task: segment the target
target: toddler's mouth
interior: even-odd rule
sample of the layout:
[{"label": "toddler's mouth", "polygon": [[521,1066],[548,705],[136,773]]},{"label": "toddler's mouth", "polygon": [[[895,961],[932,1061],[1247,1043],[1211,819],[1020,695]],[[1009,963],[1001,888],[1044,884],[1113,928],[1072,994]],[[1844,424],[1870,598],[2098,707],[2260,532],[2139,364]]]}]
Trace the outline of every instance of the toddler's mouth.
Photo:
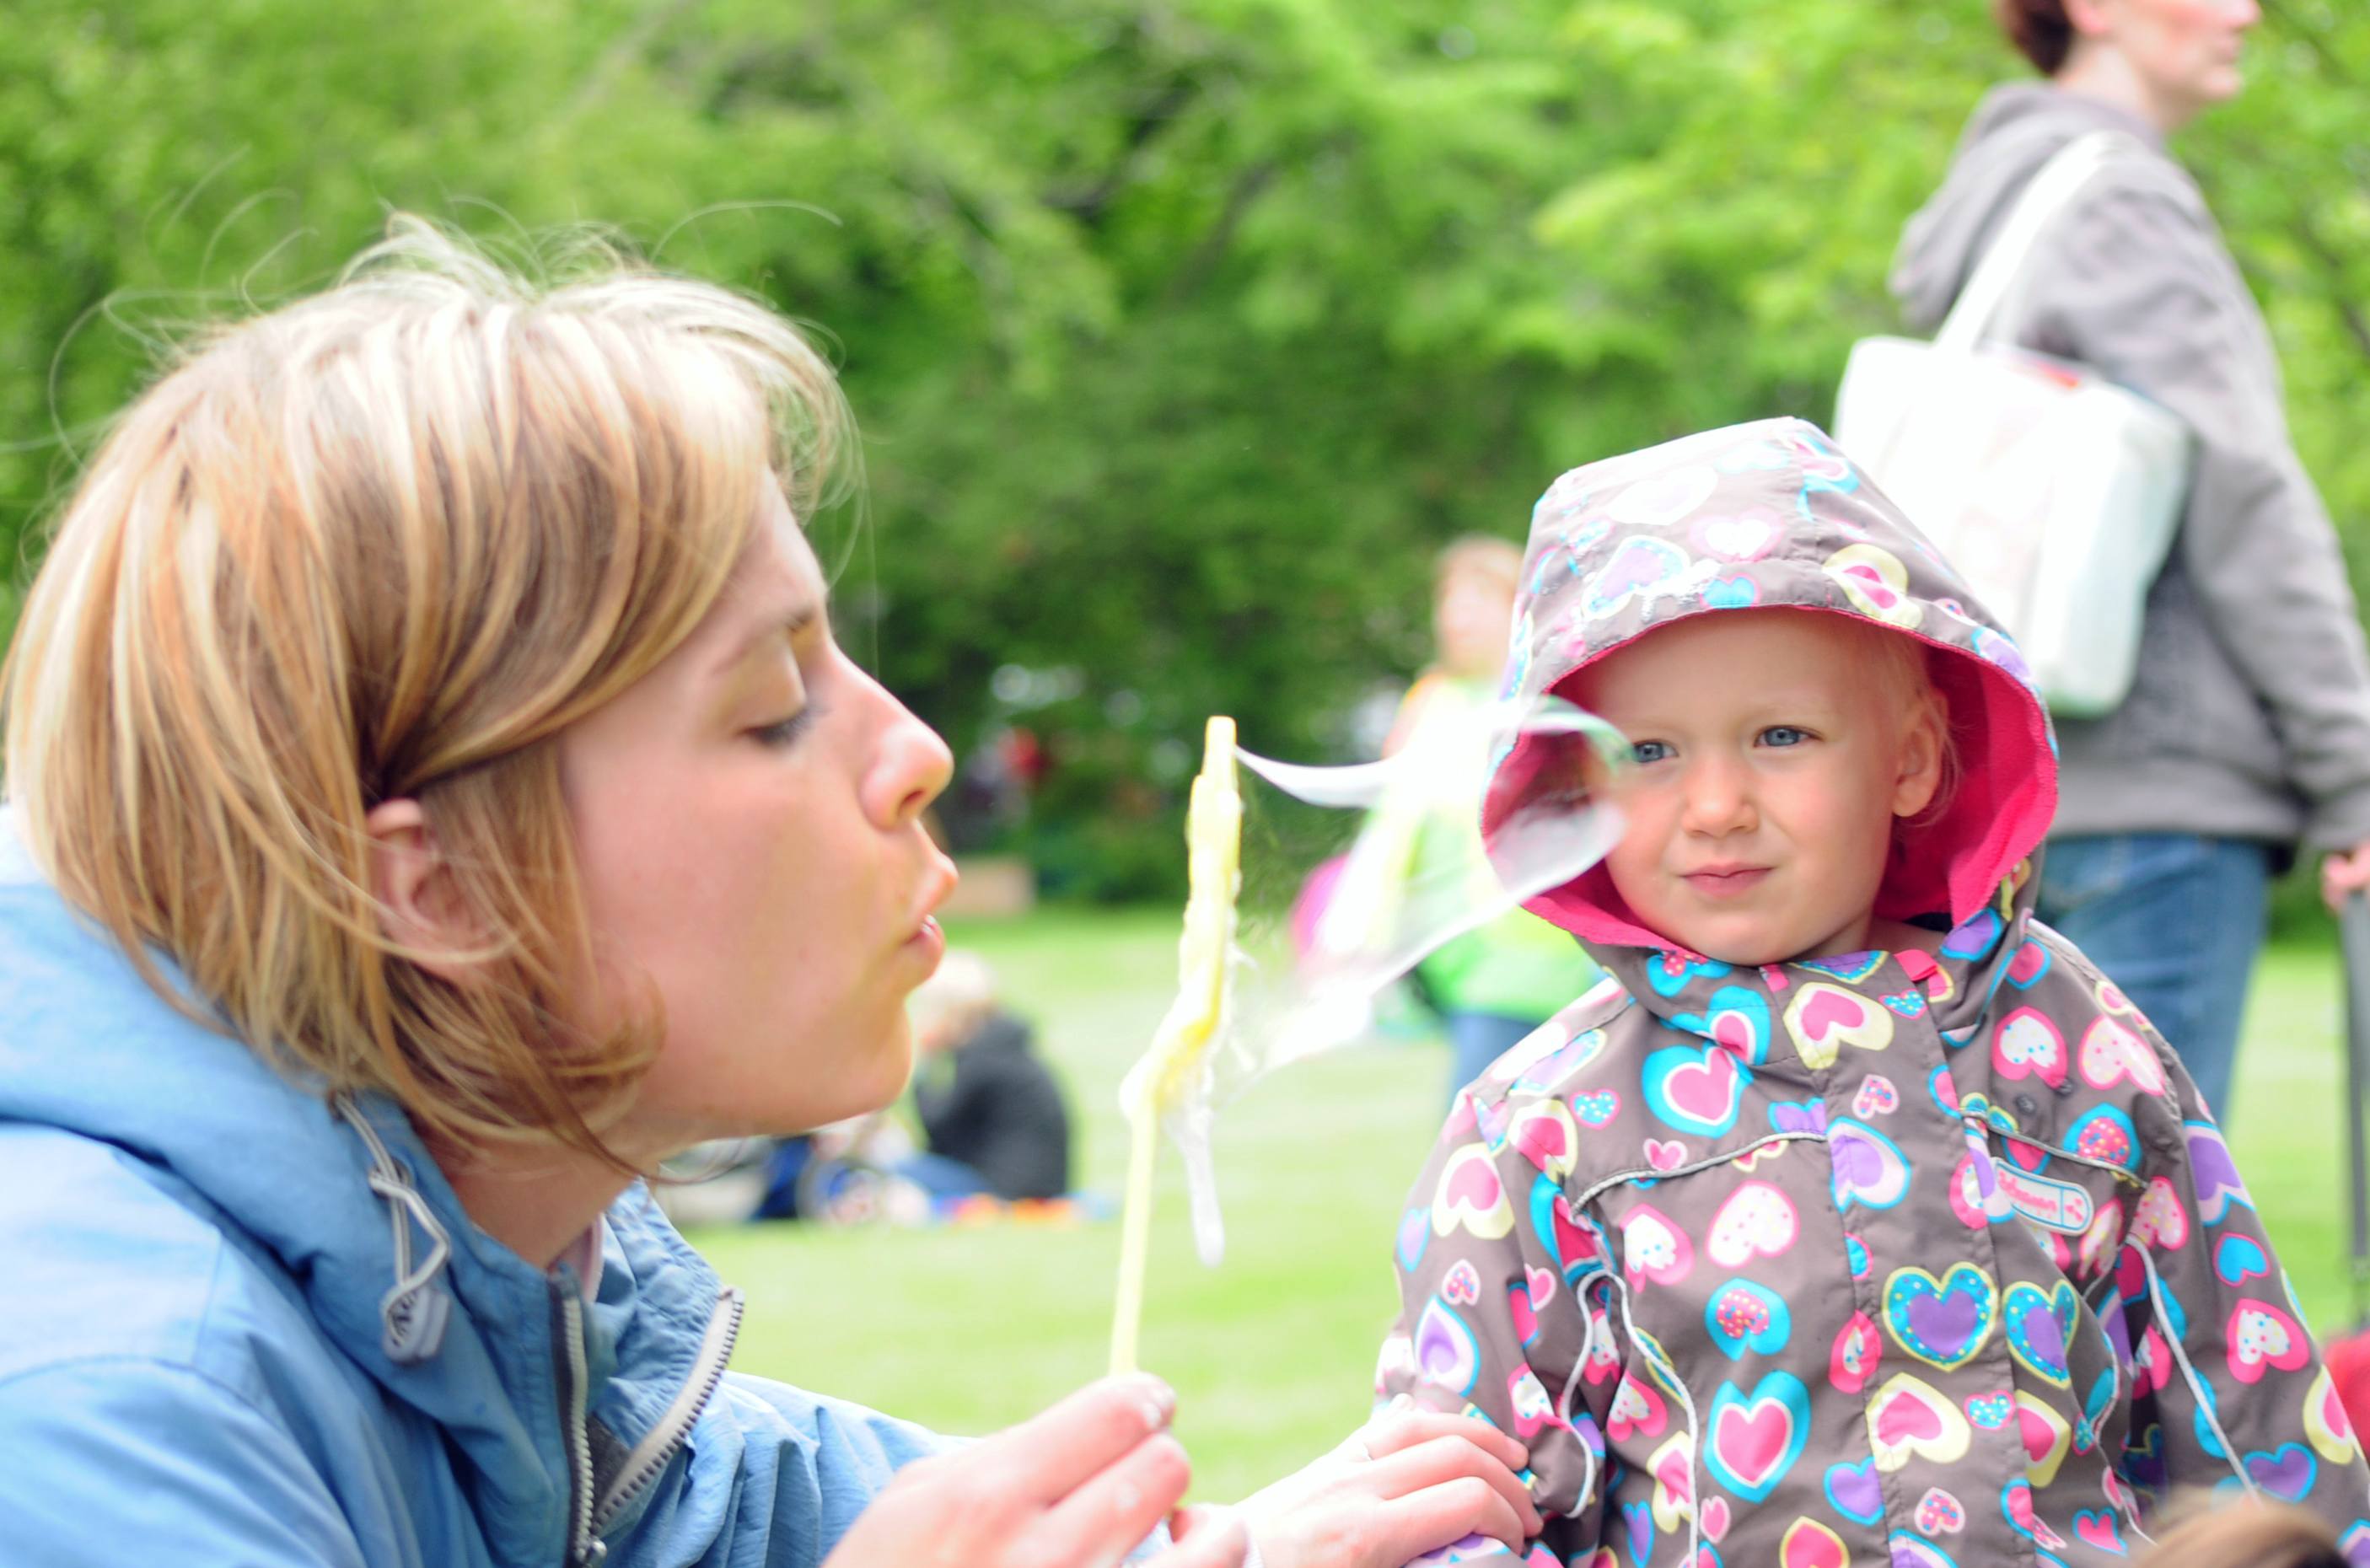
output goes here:
[{"label": "toddler's mouth", "polygon": [[1683,874],[1683,879],[1700,895],[1716,899],[1740,896],[1755,887],[1770,874],[1771,868],[1764,865],[1740,864],[1720,864]]}]

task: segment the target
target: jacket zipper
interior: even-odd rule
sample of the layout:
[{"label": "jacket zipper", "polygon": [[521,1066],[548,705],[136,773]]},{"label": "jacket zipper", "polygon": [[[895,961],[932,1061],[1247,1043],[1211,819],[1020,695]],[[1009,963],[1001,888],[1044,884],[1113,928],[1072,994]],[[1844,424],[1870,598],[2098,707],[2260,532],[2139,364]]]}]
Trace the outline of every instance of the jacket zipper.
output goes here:
[{"label": "jacket zipper", "polygon": [[592,1510],[590,1528],[596,1534],[611,1527],[641,1489],[656,1480],[683,1446],[718,1388],[735,1344],[743,1311],[743,1299],[737,1288],[723,1288],[688,1378],[668,1410],[629,1453]]},{"label": "jacket zipper", "polygon": [[588,1376],[583,1347],[581,1303],[571,1287],[555,1288],[562,1345],[559,1368],[562,1383],[562,1422],[571,1471],[569,1546],[566,1568],[592,1568],[606,1556],[606,1545],[596,1537],[592,1525],[592,1471],[586,1406]]}]

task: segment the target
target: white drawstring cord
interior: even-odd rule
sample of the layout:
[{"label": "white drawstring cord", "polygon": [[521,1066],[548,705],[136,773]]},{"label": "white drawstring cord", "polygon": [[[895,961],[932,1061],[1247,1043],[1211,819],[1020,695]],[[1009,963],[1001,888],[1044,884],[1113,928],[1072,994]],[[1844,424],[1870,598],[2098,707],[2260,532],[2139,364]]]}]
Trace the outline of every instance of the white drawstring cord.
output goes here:
[{"label": "white drawstring cord", "polygon": [[1623,1330],[1642,1356],[1661,1370],[1669,1389],[1674,1391],[1686,1417],[1687,1430],[1688,1495],[1686,1501],[1689,1545],[1685,1562],[1693,1568],[1700,1556],[1700,1477],[1698,1464],[1700,1429],[1697,1409],[1685,1384],[1670,1363],[1649,1340],[1639,1337],[1630,1315],[1629,1295],[1626,1281],[1617,1276],[1608,1275],[1619,1295]]},{"label": "white drawstring cord", "polygon": [[[1571,1413],[1577,1389],[1594,1351],[1597,1331],[1597,1318],[1585,1299],[1586,1285],[1593,1282],[1593,1276],[1586,1276],[1571,1288],[1584,1323],[1583,1339],[1579,1356],[1559,1397],[1558,1411],[1568,1429],[1577,1430],[1571,1427]],[[1584,1507],[1598,1481],[1599,1459],[1585,1439],[1580,1445],[1585,1465],[1582,1484],[1574,1505]],[[1600,1441],[1610,1442],[1609,1432],[1600,1433]]]},{"label": "white drawstring cord", "polygon": [[[364,1114],[350,1095],[341,1093],[332,1097],[332,1107],[355,1128],[371,1152],[373,1164],[365,1178],[372,1191],[387,1203],[397,1280],[382,1299],[383,1347],[391,1361],[403,1366],[427,1361],[436,1354],[450,1314],[451,1298],[433,1284],[451,1254],[449,1235],[416,1189]],[[427,1256],[413,1266],[413,1238],[406,1216],[428,1236]]]},{"label": "white drawstring cord", "polygon": [[[2221,1448],[2226,1463],[2252,1501],[2261,1502],[2261,1489],[2245,1469],[2238,1452],[2219,1421],[2218,1415],[2176,1332],[2165,1332],[2161,1337],[2180,1368],[2201,1415]],[[2133,1248],[2147,1276],[2150,1299],[2157,1325],[2169,1331],[2173,1322],[2165,1301],[2160,1280],[2149,1251],[2145,1246]]]}]

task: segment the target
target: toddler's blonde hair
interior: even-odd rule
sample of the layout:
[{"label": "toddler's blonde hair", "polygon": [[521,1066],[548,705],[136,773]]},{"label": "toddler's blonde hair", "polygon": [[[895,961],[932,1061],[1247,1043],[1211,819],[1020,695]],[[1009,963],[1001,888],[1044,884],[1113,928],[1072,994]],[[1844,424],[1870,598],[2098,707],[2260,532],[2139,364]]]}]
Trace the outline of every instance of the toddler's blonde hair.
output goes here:
[{"label": "toddler's blonde hair", "polygon": [[[122,415],[63,509],[9,651],[5,674],[6,781],[30,849],[67,898],[104,924],[161,993],[336,1090],[379,1090],[397,1097],[427,1133],[460,1144],[546,1137],[614,1159],[600,1139],[653,1055],[660,1021],[592,1019],[572,990],[599,966],[585,927],[554,737],[639,680],[687,635],[720,593],[773,484],[804,514],[846,445],[849,421],[830,368],[785,320],[752,300],[588,250],[554,282],[537,282],[423,223],[400,218],[335,288],[203,338]],[[372,887],[366,812],[398,796],[418,800],[484,943],[468,984],[448,983],[389,937]],[[153,949],[187,976],[187,995],[153,962]]]}]

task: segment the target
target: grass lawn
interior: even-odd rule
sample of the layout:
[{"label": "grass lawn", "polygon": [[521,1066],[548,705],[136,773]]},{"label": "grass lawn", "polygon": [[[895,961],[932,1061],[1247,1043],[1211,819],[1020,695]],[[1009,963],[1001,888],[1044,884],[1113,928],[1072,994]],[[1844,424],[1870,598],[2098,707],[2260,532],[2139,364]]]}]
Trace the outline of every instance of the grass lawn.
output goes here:
[{"label": "grass lawn", "polygon": [[[1196,1459],[1196,1495],[1224,1500],[1255,1488],[1327,1448],[1364,1415],[1375,1349],[1397,1305],[1388,1259],[1393,1225],[1437,1124],[1445,1072],[1445,1047],[1420,1043],[1367,1047],[1301,1064],[1259,1084],[1220,1121],[1218,1163],[1229,1238],[1225,1265],[1206,1272],[1194,1258],[1176,1160],[1166,1154],[1142,1358],[1179,1390],[1179,1432]],[[735,1367],[862,1402],[949,1431],[978,1433],[1020,1419],[1104,1368],[1119,1229],[1113,1222],[1079,1228],[827,1232],[789,1224],[701,1230],[694,1238],[750,1301]],[[2268,952],[2255,977],[2234,1135],[2238,1156],[2312,1322],[2325,1333],[2350,1327],[2339,1099],[2341,1008],[2334,950],[2295,945]],[[1079,1126],[1077,1174],[1082,1185],[1117,1195],[1126,1155],[1115,1087],[1169,1001],[1176,911],[1059,911],[957,930],[952,936],[997,963],[1014,1003],[1040,1022],[1042,1047],[1068,1081]]]}]

